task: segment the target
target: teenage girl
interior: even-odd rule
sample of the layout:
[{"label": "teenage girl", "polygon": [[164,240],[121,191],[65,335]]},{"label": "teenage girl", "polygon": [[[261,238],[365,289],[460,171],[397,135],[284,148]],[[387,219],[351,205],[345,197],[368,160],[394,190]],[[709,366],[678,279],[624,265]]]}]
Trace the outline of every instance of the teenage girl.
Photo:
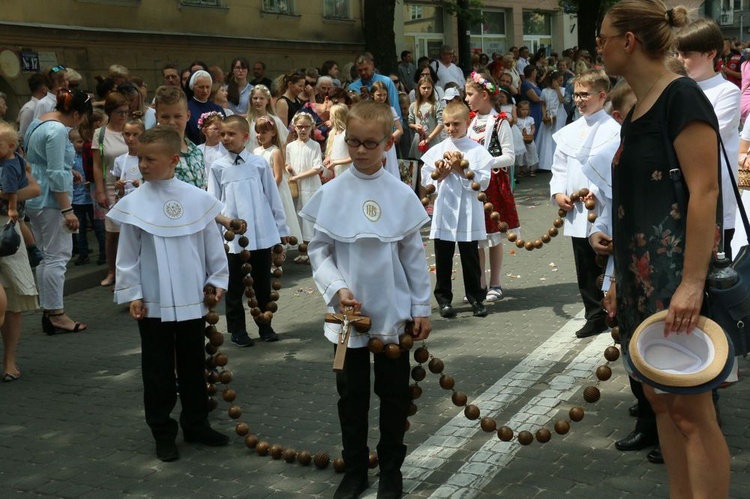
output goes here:
[{"label": "teenage girl", "polygon": [[276,102],[276,114],[281,120],[285,128],[288,126],[292,118],[302,107],[304,103],[299,97],[304,91],[306,82],[304,75],[297,73],[292,73],[284,76],[282,85],[283,93]]},{"label": "teenage girl", "polygon": [[[499,87],[491,76],[473,72],[467,80],[465,85],[466,101],[471,109],[476,114],[471,123],[468,132],[469,137],[484,146],[495,159],[492,165],[492,173],[489,185],[485,192],[488,201],[500,215],[501,221],[507,224],[510,231],[518,232],[520,226],[508,170],[514,164],[515,156],[511,127],[505,114],[498,113],[496,109],[498,102]],[[485,220],[487,239],[479,242],[479,256],[481,272],[481,286],[487,290],[485,271],[485,256],[484,247],[489,248],[490,270],[490,281],[486,301],[497,301],[503,298],[503,291],[500,283],[503,252],[502,238],[503,234],[499,229],[498,223],[491,219],[490,213],[485,212]]]},{"label": "teenage girl", "polygon": [[415,132],[409,157],[418,159],[432,146],[440,142],[440,133],[443,129],[442,116],[443,106],[441,101],[436,100],[433,80],[428,76],[423,76],[418,81],[415,101],[409,106],[408,126]]},{"label": "teenage girl", "polygon": [[344,104],[334,104],[330,110],[330,115],[331,129],[328,136],[323,164],[327,169],[333,169],[334,178],[345,172],[351,165],[351,159],[349,154],[348,147],[345,142],[345,123],[349,108]]},{"label": "teenage girl", "polygon": [[400,180],[400,175],[397,154],[397,146],[403,133],[403,129],[401,125],[399,114],[394,107],[390,105],[388,98],[388,90],[384,82],[374,82],[371,88],[371,95],[373,100],[377,102],[382,103],[389,106],[394,118],[392,135],[394,146],[388,149],[385,153],[386,162],[384,166],[386,170]]},{"label": "teenage girl", "polygon": [[268,116],[262,116],[255,120],[254,129],[257,135],[256,141],[261,145],[254,149],[253,153],[266,159],[272,168],[274,176],[282,202],[290,235],[302,241],[302,235],[289,185],[288,175],[285,171],[285,167],[279,130],[275,121]]},{"label": "teenage girl", "polygon": [[[314,125],[314,118],[308,113],[300,112],[291,119],[298,138],[287,145],[286,154],[286,169],[290,176],[290,181],[298,182],[298,189],[297,210],[301,210],[321,186],[320,173],[323,168],[320,146],[311,137]],[[303,241],[308,244],[314,234],[314,224],[303,219],[301,225]],[[300,255],[295,259],[295,263],[309,264],[309,258],[305,255]]]},{"label": "teenage girl", "polygon": [[[255,124],[260,117],[267,117],[274,121],[281,144],[286,144],[288,132],[286,124],[277,116],[272,104],[272,97],[269,88],[261,84],[254,86],[250,94],[250,105],[247,112],[247,119],[250,125],[251,130],[254,130]],[[251,133],[246,148],[250,151],[255,150],[259,145],[256,134]]]}]

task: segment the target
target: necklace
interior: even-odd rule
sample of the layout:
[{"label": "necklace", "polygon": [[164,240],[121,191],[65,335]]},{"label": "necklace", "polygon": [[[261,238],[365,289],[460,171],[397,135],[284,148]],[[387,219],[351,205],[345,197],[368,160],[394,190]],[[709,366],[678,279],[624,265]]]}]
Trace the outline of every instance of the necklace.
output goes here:
[{"label": "necklace", "polygon": [[637,107],[639,103],[645,102],[648,97],[655,86],[661,79],[666,73],[669,69],[665,69],[659,76],[651,85],[648,89],[646,93],[643,98],[638,99],[635,107]]}]

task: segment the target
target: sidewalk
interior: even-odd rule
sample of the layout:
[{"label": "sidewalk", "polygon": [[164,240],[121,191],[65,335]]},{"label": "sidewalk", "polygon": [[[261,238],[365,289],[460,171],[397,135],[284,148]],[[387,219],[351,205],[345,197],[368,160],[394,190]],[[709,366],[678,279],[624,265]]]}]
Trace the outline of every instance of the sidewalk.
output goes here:
[{"label": "sidewalk", "polygon": [[[69,267],[65,306],[73,318],[87,322],[89,329],[83,333],[48,337],[41,332],[40,313],[25,314],[19,355],[20,381],[0,384],[3,417],[0,423],[0,497],[250,497],[331,497],[341,477],[333,472],[258,456],[234,432],[235,421],[227,416],[228,403],[221,400],[223,385],[217,385],[219,406],[211,415],[212,426],[233,436],[228,448],[204,448],[178,440],[181,459],[171,464],[156,460],[152,439],[143,418],[138,332],[124,305],[113,305],[111,291],[98,285],[106,273],[104,266]],[[561,236],[542,249],[529,252],[506,245],[503,284],[507,298],[488,306],[491,315],[484,319],[471,317],[470,307],[459,300],[463,296],[460,269],[455,273],[454,302],[459,317],[448,321],[433,313],[433,333],[427,343],[431,353],[445,362],[445,373],[455,377],[456,387],[479,405],[483,415],[518,430],[549,428],[573,406],[583,405],[582,388],[595,383],[594,368],[604,362],[602,350],[611,343],[607,334],[579,341],[573,334],[581,320],[570,243]],[[553,433],[550,443],[521,446],[516,442],[504,443],[467,420],[437,383],[438,376],[428,372],[406,439],[405,485],[410,497],[597,498],[667,497],[665,467],[646,462],[646,451],[627,453],[615,451],[614,442],[632,430],[635,421],[626,414],[633,400],[621,362],[610,363],[615,375],[601,384],[602,398],[597,404],[585,404],[586,417],[562,437]],[[331,345],[322,336],[323,303],[312,282],[309,266],[292,264],[292,253],[284,266],[283,289],[273,324],[283,341],[241,349],[232,345],[227,334],[221,350],[228,355],[241,418],[260,439],[301,450],[341,455]],[[741,360],[741,382],[721,392],[721,411],[732,457],[732,498],[748,497],[750,456],[748,361]],[[547,176],[524,180],[515,191],[525,239],[546,231],[555,215],[546,197]],[[377,397],[373,396],[370,411],[371,449],[377,444]],[[429,263],[435,262],[431,244],[426,245]],[[377,479],[377,468],[369,473],[373,485]],[[222,317],[218,330],[227,331]],[[376,497],[372,487],[364,497]]]}]

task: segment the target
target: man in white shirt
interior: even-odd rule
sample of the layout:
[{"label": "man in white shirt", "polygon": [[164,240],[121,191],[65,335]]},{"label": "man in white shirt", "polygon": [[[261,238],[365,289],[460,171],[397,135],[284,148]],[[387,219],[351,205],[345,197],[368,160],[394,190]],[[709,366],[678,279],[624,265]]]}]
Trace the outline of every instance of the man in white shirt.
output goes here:
[{"label": "man in white shirt", "polygon": [[438,78],[437,85],[445,89],[446,84],[452,81],[459,85],[462,89],[465,84],[465,78],[462,70],[452,62],[455,54],[454,50],[449,45],[445,45],[441,47],[439,58],[435,63],[431,63],[437,74]]},{"label": "man in white shirt", "polygon": [[529,55],[529,51],[528,47],[524,46],[519,49],[519,55],[518,60],[516,64],[516,70],[521,77],[523,77],[525,67],[529,65],[528,57]]},{"label": "man in white shirt", "polygon": [[17,119],[17,123],[19,130],[19,134],[22,140],[25,135],[29,125],[33,119],[36,106],[40,99],[47,95],[46,81],[43,75],[36,73],[28,77],[28,84],[31,94],[31,98],[27,103],[23,105],[19,112]]}]

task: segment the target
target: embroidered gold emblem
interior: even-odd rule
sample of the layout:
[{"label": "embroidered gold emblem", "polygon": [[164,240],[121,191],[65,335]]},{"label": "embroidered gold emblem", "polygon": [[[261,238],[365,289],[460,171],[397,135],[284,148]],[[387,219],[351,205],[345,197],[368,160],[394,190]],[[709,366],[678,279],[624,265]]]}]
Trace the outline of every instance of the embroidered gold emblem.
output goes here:
[{"label": "embroidered gold emblem", "polygon": [[382,212],[380,206],[375,201],[371,200],[366,200],[363,205],[363,213],[370,221],[374,222],[378,221],[380,217]]}]

